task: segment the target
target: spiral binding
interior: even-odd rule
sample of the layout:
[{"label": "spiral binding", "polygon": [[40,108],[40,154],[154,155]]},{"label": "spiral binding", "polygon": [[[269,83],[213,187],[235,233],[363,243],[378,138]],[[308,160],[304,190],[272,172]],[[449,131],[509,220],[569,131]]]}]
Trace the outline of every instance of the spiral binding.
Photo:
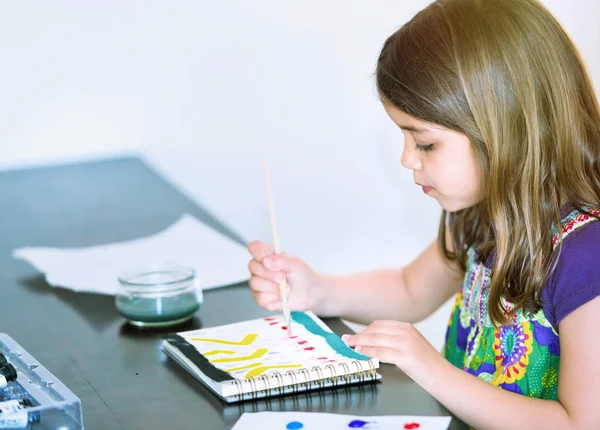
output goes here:
[{"label": "spiral binding", "polygon": [[[266,410],[275,411],[331,410],[335,411],[346,410],[370,410],[381,403],[380,395],[378,387],[370,383],[359,386],[348,385],[341,385],[336,389],[305,391],[292,395],[293,391],[289,390],[285,396],[277,396],[264,397],[251,401],[248,395],[244,401],[240,401],[236,398],[234,402],[222,406],[221,413],[227,422],[235,422],[244,413],[258,412]],[[302,376],[299,376],[298,381],[302,381]],[[264,387],[259,381],[259,387]],[[329,377],[329,371],[325,371]],[[343,379],[339,379],[342,384]]]},{"label": "spiral binding", "polygon": [[[241,379],[236,379],[232,382],[237,388],[237,396],[240,401],[249,394],[250,399],[257,399],[259,393],[264,392],[266,397],[269,397],[277,394],[282,395],[289,389],[295,394],[299,392],[302,387],[306,390],[314,389],[323,389],[329,380],[330,386],[337,387],[342,380],[347,384],[353,381],[364,383],[367,379],[374,380],[377,378],[376,368],[371,360],[362,361],[360,360],[354,360],[349,364],[346,362],[336,364],[343,370],[338,374],[337,368],[333,364],[329,364],[323,367],[315,366],[310,369],[306,368],[301,368],[295,371],[288,371],[284,373],[276,372],[268,375],[264,374],[256,377]],[[250,384],[251,393],[244,393],[244,384]],[[318,375],[315,379],[311,379],[311,373]],[[285,386],[285,379],[293,381]],[[357,367],[355,371],[351,371],[353,367]],[[366,363],[368,369],[362,364]]]},{"label": "spiral binding", "polygon": [[[284,380],[281,374],[282,373],[277,372],[273,375],[277,380],[279,385],[278,384],[279,391],[280,389],[280,394],[283,394]],[[266,374],[265,376],[267,376]]]}]

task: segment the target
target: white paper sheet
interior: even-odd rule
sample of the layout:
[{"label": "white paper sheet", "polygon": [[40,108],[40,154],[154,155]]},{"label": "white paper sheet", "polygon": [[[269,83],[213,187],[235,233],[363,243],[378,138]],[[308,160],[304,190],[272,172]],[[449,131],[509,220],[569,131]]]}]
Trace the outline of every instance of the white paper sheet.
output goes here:
[{"label": "white paper sheet", "polygon": [[319,429],[338,430],[355,428],[361,430],[402,430],[406,429],[425,430],[447,430],[452,417],[426,416],[356,416],[336,414],[300,412],[260,412],[258,413],[244,413],[231,430],[314,430]]},{"label": "white paper sheet", "polygon": [[129,270],[148,265],[172,262],[195,269],[198,281],[204,290],[236,283],[249,279],[248,264],[250,256],[245,247],[237,243],[201,222],[189,214],[185,214],[180,219],[165,230],[149,236],[131,241],[81,248],[24,247],[13,251],[13,256],[27,261],[44,274],[48,283],[53,286],[67,288],[75,291],[114,295],[118,284],[118,276]]}]

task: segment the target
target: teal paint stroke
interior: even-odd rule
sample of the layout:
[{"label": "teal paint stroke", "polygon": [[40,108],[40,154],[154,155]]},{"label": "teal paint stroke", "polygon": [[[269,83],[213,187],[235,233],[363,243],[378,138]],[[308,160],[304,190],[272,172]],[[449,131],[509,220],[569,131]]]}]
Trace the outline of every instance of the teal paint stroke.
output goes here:
[{"label": "teal paint stroke", "polygon": [[303,312],[292,312],[291,315],[293,321],[304,326],[308,331],[315,335],[323,337],[327,343],[334,351],[343,356],[348,358],[365,361],[371,359],[371,358],[357,352],[348,346],[339,336],[334,333],[326,331],[321,327],[307,314]]}]

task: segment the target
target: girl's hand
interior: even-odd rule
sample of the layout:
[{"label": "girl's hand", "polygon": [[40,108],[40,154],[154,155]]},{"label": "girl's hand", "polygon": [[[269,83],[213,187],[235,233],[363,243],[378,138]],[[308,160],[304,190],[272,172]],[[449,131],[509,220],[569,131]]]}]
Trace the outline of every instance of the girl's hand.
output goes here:
[{"label": "girl's hand", "polygon": [[280,311],[282,307],[279,289],[279,281],[285,276],[288,284],[290,309],[296,311],[312,310],[319,313],[320,309],[319,304],[323,304],[323,283],[321,277],[315,272],[301,259],[285,254],[275,255],[272,246],[262,241],[253,241],[248,245],[248,249],[253,258],[247,265],[251,274],[250,285],[254,299],[258,305],[272,311]]},{"label": "girl's hand", "polygon": [[345,335],[341,337],[349,346],[354,347],[357,352],[378,359],[382,362],[396,365],[410,377],[418,383],[422,385],[426,382],[423,378],[431,377],[432,371],[436,366],[448,364],[442,356],[421,334],[412,324],[395,321],[382,321],[374,322],[361,332],[355,335]]}]

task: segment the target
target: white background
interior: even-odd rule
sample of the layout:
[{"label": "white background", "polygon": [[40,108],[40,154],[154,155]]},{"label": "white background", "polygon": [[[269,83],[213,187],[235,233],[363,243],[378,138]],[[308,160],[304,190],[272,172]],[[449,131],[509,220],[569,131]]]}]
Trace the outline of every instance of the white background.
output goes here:
[{"label": "white background", "polygon": [[[268,159],[282,246],[288,252],[300,255],[320,271],[343,272],[406,264],[435,237],[440,208],[413,184],[412,174],[399,165],[403,136],[389,121],[375,96],[373,75],[376,58],[386,37],[429,3],[422,0],[386,0],[365,2],[357,0],[249,1],[185,1],[135,0],[75,1],[0,1],[0,116],[1,168],[8,169],[138,152],[182,191],[212,211],[245,239],[271,239],[260,160]],[[579,46],[597,88],[600,83],[600,0],[545,0]],[[441,346],[449,305],[419,327],[436,346]]]}]

